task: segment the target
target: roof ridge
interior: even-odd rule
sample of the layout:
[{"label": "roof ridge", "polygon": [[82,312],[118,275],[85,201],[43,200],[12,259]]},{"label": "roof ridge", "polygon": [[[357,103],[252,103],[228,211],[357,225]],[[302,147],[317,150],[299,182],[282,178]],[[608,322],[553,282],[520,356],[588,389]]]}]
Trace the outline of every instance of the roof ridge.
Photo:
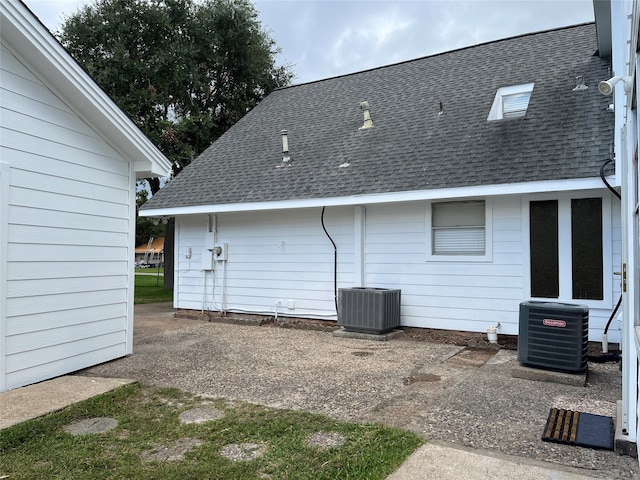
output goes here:
[{"label": "roof ridge", "polygon": [[595,25],[595,21],[561,27],[552,28],[534,32],[530,32],[503,38],[489,41],[445,51],[410,59],[357,71],[311,81],[280,87],[273,91],[285,90],[301,86],[305,86],[313,84],[341,78],[353,76],[365,73],[384,69],[436,57],[466,50],[474,48],[521,38],[580,27],[591,25]]}]

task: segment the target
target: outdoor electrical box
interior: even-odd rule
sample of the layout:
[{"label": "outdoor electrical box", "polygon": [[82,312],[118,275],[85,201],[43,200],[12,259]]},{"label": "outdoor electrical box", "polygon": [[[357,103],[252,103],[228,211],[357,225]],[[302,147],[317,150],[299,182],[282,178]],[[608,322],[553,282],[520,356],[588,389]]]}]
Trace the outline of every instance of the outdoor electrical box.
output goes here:
[{"label": "outdoor electrical box", "polygon": [[207,271],[215,270],[214,269],[214,261],[213,257],[214,257],[212,250],[204,248],[202,252],[202,270]]},{"label": "outdoor electrical box", "polygon": [[534,301],[520,303],[519,319],[518,354],[518,361],[524,365],[533,367],[577,373],[583,372],[587,369],[588,346],[589,310],[587,306],[561,303]]},{"label": "outdoor electrical box", "polygon": [[227,261],[228,259],[228,244],[224,243],[225,244],[217,245],[212,249],[213,257],[216,261]]}]

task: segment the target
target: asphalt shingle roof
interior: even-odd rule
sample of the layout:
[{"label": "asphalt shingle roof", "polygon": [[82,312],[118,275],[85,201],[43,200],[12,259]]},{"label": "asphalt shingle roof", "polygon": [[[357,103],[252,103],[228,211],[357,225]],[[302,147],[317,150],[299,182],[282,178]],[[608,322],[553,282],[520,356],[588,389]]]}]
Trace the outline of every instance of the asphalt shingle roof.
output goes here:
[{"label": "asphalt shingle roof", "polygon": [[[611,100],[598,93],[597,82],[609,78],[609,63],[597,55],[595,24],[590,23],[511,38],[339,77],[280,89],[268,96],[151,199],[143,208],[160,208],[335,197],[353,195],[590,177],[596,177],[603,161],[609,157],[613,139],[613,114],[606,109]],[[535,82],[526,116],[518,120],[486,121],[498,87]],[[368,100],[375,128],[359,131],[364,119],[359,103]],[[290,166],[279,168],[282,158],[281,130],[288,130]],[[577,75],[583,75],[588,90],[573,91]],[[440,101],[445,111],[438,115]]]}]

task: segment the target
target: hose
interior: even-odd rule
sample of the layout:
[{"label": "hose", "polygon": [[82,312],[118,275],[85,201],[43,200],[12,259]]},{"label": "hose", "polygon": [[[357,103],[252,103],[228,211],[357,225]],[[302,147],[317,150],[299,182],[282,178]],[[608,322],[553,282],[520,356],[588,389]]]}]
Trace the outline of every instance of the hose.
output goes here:
[{"label": "hose", "polygon": [[334,267],[333,271],[334,275],[334,301],[336,312],[338,312],[338,307],[337,284],[337,247],[334,241],[328,232],[325,226],[324,221],[325,207],[323,206],[321,214],[321,224],[325,234],[331,242],[333,246],[334,252]]}]

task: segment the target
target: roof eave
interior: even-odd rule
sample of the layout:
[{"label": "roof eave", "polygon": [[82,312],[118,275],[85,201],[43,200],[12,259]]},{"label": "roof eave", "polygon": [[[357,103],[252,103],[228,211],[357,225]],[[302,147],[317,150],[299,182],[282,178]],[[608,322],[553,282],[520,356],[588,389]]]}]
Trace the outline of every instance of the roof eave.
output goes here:
[{"label": "roof eave", "polygon": [[[606,188],[600,178],[582,178],[580,179],[565,179],[533,182],[436,189],[359,195],[339,197],[305,199],[262,202],[238,203],[211,205],[202,205],[179,207],[155,208],[141,209],[138,214],[143,217],[169,217],[216,213],[232,213],[258,211],[279,210],[325,207],[332,206],[347,206],[368,205],[417,201],[427,201],[481,197],[490,197],[506,195],[516,195],[570,191],[593,190]],[[614,183],[614,178],[610,177],[609,181]]]},{"label": "roof eave", "polygon": [[171,171],[171,163],[117,106],[78,64],[64,48],[25,5],[18,0],[8,0],[0,3],[0,28],[4,42],[34,69],[45,84],[68,104],[75,112],[95,129],[125,158],[132,162],[137,178],[169,175]]}]

